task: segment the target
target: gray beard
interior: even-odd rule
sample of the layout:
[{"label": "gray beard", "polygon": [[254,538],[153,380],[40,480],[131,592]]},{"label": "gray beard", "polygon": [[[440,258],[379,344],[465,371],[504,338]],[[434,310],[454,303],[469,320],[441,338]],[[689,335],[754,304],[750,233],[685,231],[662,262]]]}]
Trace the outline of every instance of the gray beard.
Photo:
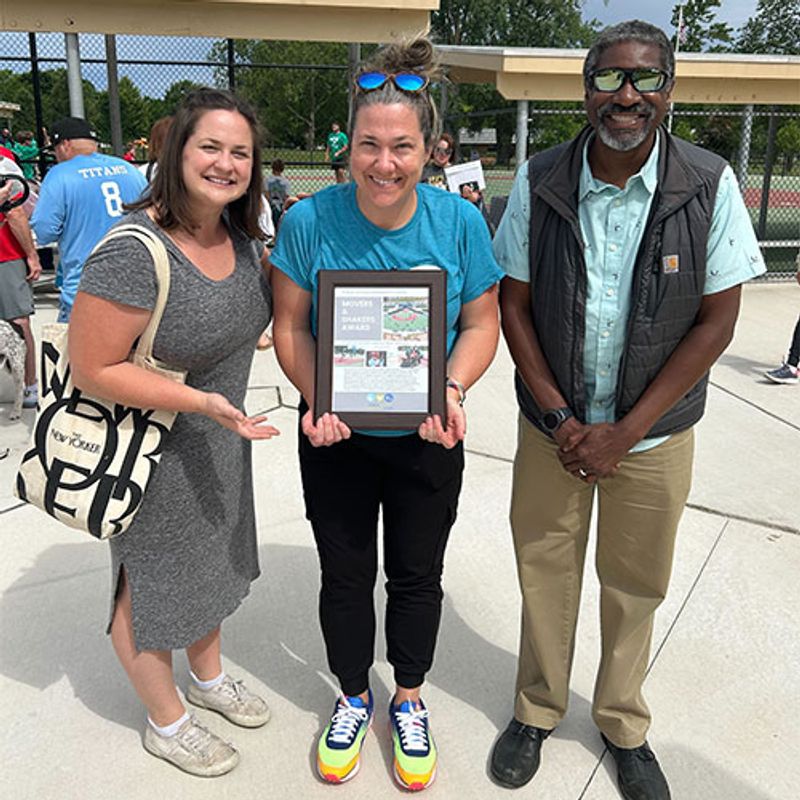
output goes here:
[{"label": "gray beard", "polygon": [[622,132],[614,135],[605,125],[604,120],[607,114],[613,113],[615,109],[622,108],[610,102],[605,104],[598,109],[597,128],[597,134],[604,145],[618,152],[625,152],[635,149],[645,141],[652,131],[655,114],[653,107],[643,103],[630,107],[630,110],[644,112],[647,116],[647,125],[639,132]]},{"label": "gray beard", "polygon": [[604,145],[616,151],[625,152],[635,149],[645,141],[650,134],[653,125],[648,126],[640,131],[615,135],[610,132],[605,126],[602,120],[598,120],[597,134]]}]

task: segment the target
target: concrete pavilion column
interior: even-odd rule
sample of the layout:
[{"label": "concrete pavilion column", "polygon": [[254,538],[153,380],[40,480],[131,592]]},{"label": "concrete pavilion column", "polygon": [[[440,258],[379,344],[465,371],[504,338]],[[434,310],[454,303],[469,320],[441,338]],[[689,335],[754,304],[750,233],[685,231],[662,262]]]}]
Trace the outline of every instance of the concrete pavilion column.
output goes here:
[{"label": "concrete pavilion column", "polygon": [[516,161],[517,169],[527,160],[527,148],[529,132],[528,124],[529,104],[529,100],[517,100],[517,107],[516,142]]}]

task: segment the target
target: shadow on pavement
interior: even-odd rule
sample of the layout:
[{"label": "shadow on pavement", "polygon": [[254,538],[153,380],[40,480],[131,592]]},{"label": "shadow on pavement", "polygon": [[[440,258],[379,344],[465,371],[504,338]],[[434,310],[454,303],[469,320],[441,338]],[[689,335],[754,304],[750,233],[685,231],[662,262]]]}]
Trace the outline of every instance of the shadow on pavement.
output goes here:
[{"label": "shadow on pavement", "polygon": [[[44,691],[66,677],[78,700],[99,716],[139,730],[143,713],[104,632],[107,621],[110,573],[106,548],[102,543],[78,541],[74,544],[56,544],[44,550],[3,595],[0,604],[0,672],[14,680]],[[262,572],[239,610],[223,624],[223,654],[235,675],[237,667],[246,670],[269,689],[305,711],[318,715],[320,726],[332,708],[335,692],[325,678],[330,678],[317,616],[319,573],[317,557],[313,546],[262,545],[259,550]],[[512,709],[516,656],[479,635],[458,612],[449,596],[445,598],[436,662],[429,678],[430,683],[483,713],[499,731],[505,727]],[[384,592],[380,586],[375,592],[378,621],[376,660],[386,659],[382,632]],[[375,676],[373,689],[378,707],[387,706],[393,690]],[[186,685],[185,656],[176,654],[176,680],[181,689]],[[588,714],[588,704],[581,698],[576,698],[572,714]]]},{"label": "shadow on pavement", "polygon": [[717,364],[723,366],[728,367],[745,376],[753,378],[759,378],[761,383],[771,383],[768,379],[764,378],[764,372],[779,365],[762,361],[757,361],[730,353],[724,353],[718,360]]},{"label": "shadow on pavement", "polygon": [[[727,800],[779,800],[775,795],[765,793],[725,769],[720,765],[709,760],[695,750],[673,743],[658,746],[654,743],[654,749],[670,785],[672,797],[693,800],[703,798],[717,798]],[[603,752],[602,765],[612,782],[616,787],[616,769],[613,759],[608,752]],[[595,796],[590,789],[589,797]]]}]

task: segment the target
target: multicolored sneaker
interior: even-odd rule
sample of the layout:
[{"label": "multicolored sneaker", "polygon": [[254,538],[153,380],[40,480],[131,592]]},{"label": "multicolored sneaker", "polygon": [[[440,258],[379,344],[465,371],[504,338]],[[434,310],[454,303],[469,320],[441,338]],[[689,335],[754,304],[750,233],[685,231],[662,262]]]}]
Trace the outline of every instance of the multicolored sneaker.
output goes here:
[{"label": "multicolored sneaker", "polygon": [[428,712],[421,700],[417,703],[406,701],[397,706],[392,702],[389,707],[390,723],[394,747],[394,776],[399,785],[410,791],[419,791],[430,785],[435,780],[437,761],[437,750],[429,729]]},{"label": "multicolored sneaker", "polygon": [[321,735],[318,744],[317,768],[320,776],[327,782],[336,784],[344,782],[355,776],[360,766],[360,756],[366,734],[372,722],[374,706],[372,693],[369,689],[367,704],[358,696],[343,696],[338,699],[330,721]]}]

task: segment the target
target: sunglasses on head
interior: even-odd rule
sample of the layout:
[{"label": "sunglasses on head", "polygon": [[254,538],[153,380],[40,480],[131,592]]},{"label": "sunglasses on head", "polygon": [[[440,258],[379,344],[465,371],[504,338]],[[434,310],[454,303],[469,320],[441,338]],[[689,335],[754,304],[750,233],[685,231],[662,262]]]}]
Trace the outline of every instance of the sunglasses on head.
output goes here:
[{"label": "sunglasses on head", "polygon": [[668,73],[662,70],[653,68],[625,69],[616,67],[610,67],[592,71],[588,77],[588,83],[596,91],[612,93],[621,89],[626,81],[630,82],[636,91],[642,93],[658,92],[663,89],[671,77]]},{"label": "sunglasses on head", "polygon": [[408,93],[418,93],[425,89],[429,82],[428,78],[414,73],[404,72],[391,74],[377,71],[359,73],[354,82],[358,88],[365,92],[373,91],[381,88],[390,80],[398,90]]}]

